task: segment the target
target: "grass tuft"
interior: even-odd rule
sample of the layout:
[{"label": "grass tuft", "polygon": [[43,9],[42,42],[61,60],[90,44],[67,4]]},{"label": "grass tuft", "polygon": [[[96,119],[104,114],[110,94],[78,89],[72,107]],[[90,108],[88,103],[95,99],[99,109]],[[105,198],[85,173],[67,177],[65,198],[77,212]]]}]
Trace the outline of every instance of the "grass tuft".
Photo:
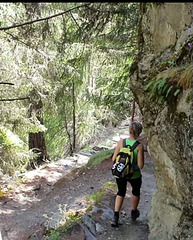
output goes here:
[{"label": "grass tuft", "polygon": [[112,153],[113,155],[114,150],[104,150],[92,156],[91,157],[86,166],[87,167],[92,167],[99,164],[105,160],[106,160],[112,157]]}]

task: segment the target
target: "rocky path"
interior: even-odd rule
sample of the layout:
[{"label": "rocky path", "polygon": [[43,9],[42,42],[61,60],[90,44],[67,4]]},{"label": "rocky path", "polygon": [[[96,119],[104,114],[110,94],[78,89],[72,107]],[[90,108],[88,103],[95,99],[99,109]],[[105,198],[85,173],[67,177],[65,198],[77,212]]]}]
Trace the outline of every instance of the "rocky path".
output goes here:
[{"label": "rocky path", "polygon": [[[53,229],[57,227],[65,221],[65,213],[70,211],[75,213],[87,211],[88,205],[86,198],[88,195],[96,193],[105,183],[114,183],[115,179],[113,178],[110,170],[111,164],[111,159],[105,161],[99,165],[89,169],[81,167],[88,161],[89,157],[85,156],[81,154],[72,159],[69,158],[61,160],[56,163],[49,164],[47,167],[33,171],[24,176],[19,184],[14,186],[13,189],[8,192],[5,197],[0,198],[0,223],[2,240],[25,240],[29,239],[33,240],[48,239],[46,236],[44,236],[46,229]],[[69,233],[55,239],[78,240],[103,240],[109,239],[134,240],[144,240],[148,239],[148,213],[150,208],[151,198],[155,188],[155,182],[153,172],[153,163],[147,152],[145,152],[145,166],[142,171],[143,177],[143,181],[140,205],[139,206],[141,214],[139,219],[134,224],[130,218],[130,210],[131,190],[129,184],[127,194],[123,206],[121,214],[121,225],[119,230],[111,228],[110,224],[113,214],[114,202],[116,193],[116,189],[108,191],[103,201],[94,206],[91,212],[84,214],[81,222]],[[72,169],[79,167],[77,171],[72,171]],[[122,134],[125,133],[122,128]]]}]

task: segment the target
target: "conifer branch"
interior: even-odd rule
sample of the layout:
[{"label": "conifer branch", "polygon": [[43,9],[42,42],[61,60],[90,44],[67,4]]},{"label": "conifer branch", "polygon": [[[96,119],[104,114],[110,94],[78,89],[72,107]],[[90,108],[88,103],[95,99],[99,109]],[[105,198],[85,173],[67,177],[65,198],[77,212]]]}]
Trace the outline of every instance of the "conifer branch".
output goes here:
[{"label": "conifer branch", "polygon": [[72,11],[72,10],[87,6],[91,4],[92,3],[89,3],[85,4],[78,6],[75,7],[67,10],[50,16],[38,19],[33,20],[19,24],[14,24],[10,26],[4,27],[0,27],[0,31],[3,31],[8,30],[14,28],[20,27],[31,24],[42,21],[49,20],[49,19],[57,17]]},{"label": "conifer branch", "polygon": [[22,98],[9,99],[0,99],[1,102],[7,101],[11,101],[22,100],[31,99],[28,97],[24,97]]},{"label": "conifer branch", "polygon": [[14,85],[14,83],[2,82],[0,82],[0,84],[9,85]]}]

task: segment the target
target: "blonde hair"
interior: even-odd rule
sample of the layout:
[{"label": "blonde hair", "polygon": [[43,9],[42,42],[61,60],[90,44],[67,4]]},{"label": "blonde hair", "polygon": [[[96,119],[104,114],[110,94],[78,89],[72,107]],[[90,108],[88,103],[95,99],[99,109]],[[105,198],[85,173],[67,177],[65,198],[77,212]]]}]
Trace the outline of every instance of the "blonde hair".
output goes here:
[{"label": "blonde hair", "polygon": [[129,133],[132,134],[135,138],[139,138],[138,137],[141,133],[143,128],[141,123],[139,122],[132,122],[129,126]]}]

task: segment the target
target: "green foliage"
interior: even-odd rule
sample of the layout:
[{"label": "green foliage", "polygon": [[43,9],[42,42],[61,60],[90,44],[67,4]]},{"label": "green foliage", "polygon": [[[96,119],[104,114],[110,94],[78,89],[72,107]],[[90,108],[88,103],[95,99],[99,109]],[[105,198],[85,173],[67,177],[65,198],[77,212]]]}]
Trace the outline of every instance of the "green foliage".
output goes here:
[{"label": "green foliage", "polygon": [[[45,125],[48,126],[52,126],[52,129],[48,128],[48,130],[45,134],[45,136],[47,144],[48,151],[50,154],[51,159],[56,158],[54,157],[59,157],[63,156],[64,152],[64,145],[67,144],[68,140],[64,128],[61,123],[64,121],[61,118],[63,117],[59,115],[59,116],[55,114],[55,118],[52,117],[52,112],[50,116],[49,113],[49,111],[45,116]],[[47,115],[48,114],[48,117]]]},{"label": "green foliage", "polygon": [[[102,78],[98,80],[97,85],[98,89],[100,89],[100,90],[99,94],[95,96],[95,100],[98,105],[102,106],[107,107],[108,111],[121,118],[120,113],[124,116],[128,114],[129,113],[130,105],[132,101],[132,94],[129,88],[128,69],[125,69],[125,65],[123,68],[122,63],[121,63],[116,66],[109,66],[109,70],[107,76],[106,74],[106,78]],[[104,82],[106,82],[106,86],[104,86]],[[112,68],[114,68],[114,71],[112,71]]]},{"label": "green foliage", "polygon": [[[29,132],[33,133],[41,131],[45,132],[47,149],[51,158],[59,157],[68,152],[75,138],[76,150],[87,144],[101,127],[101,125],[116,124],[122,118],[130,113],[132,97],[129,87],[128,71],[133,55],[136,51],[139,3],[88,3],[89,7],[73,8],[85,3],[0,3],[1,14],[0,19],[2,27],[10,26],[14,24],[27,22],[74,8],[72,11],[57,17],[0,32],[0,37],[2,45],[0,59],[1,67],[0,71],[2,80],[15,85],[0,85],[1,98],[7,99],[11,98],[30,97],[30,100],[6,102],[0,102],[1,113],[1,125],[13,132],[24,142],[25,148],[22,152],[27,151],[28,137]],[[39,121],[35,113],[29,118],[29,107],[32,100],[30,93],[34,90],[39,98],[43,104],[43,124]],[[17,149],[14,155],[21,151]]]},{"label": "green foliage", "polygon": [[61,235],[61,233],[55,230],[50,230],[50,232],[49,232],[47,237],[49,238],[47,239],[58,240]]},{"label": "green foliage", "polygon": [[104,196],[104,191],[100,190],[102,191],[98,191],[97,193],[94,193],[88,196],[88,199],[93,202],[95,203],[99,203],[102,199]]},{"label": "green foliage", "polygon": [[82,25],[81,32],[79,31],[80,35],[83,35],[84,40],[89,41],[87,40],[94,41],[100,47],[108,51],[111,49],[118,49],[124,51],[128,51],[132,52],[135,47],[137,42],[136,39],[138,23],[139,13],[139,3],[92,3],[86,10],[80,9],[80,14],[85,20]]},{"label": "green foliage", "polygon": [[105,160],[109,159],[112,155],[114,150],[104,150],[92,156],[91,157],[89,161],[86,166],[88,167],[92,167],[99,164]]},{"label": "green foliage", "polygon": [[167,99],[172,96],[175,97],[181,92],[181,89],[176,87],[175,85],[172,85],[168,83],[168,79],[167,77],[163,77],[158,80],[154,79],[149,82],[144,88],[145,91],[149,91],[150,93],[150,99],[155,99],[159,105],[160,104],[164,102],[163,101]]},{"label": "green foliage", "polygon": [[27,146],[25,144],[19,137],[9,130],[5,128],[1,127],[0,130],[0,168],[4,171],[2,172],[7,173],[10,175],[14,175],[16,170],[22,172],[26,171],[26,169],[29,165],[30,161],[35,157],[33,153],[32,152],[27,150]]},{"label": "green foliage", "polygon": [[60,240],[58,239],[62,240],[64,235],[70,231],[76,223],[80,221],[83,214],[82,212],[77,213],[73,211],[69,210],[68,212],[64,213],[64,220],[62,224],[58,227],[55,229],[48,230],[46,234],[46,238],[44,239],[51,240],[55,240],[53,239]]},{"label": "green foliage", "polygon": [[68,212],[67,216],[68,214],[68,218],[67,221],[64,226],[61,227],[62,232],[65,233],[69,231],[74,225],[76,223],[79,221],[80,221],[82,213],[81,215],[81,213],[77,215],[72,214],[71,216]]},{"label": "green foliage", "polygon": [[192,64],[187,64],[182,66],[176,67],[172,67],[168,69],[161,72],[144,87],[144,90],[150,92],[150,99],[152,99],[156,100],[159,104],[163,103],[164,100],[173,100],[177,99],[177,96],[181,93],[183,89],[187,89],[191,88],[193,76],[193,68]]},{"label": "green foliage", "polygon": [[81,150],[84,152],[86,152],[92,149],[92,147],[90,146],[86,146]]}]

